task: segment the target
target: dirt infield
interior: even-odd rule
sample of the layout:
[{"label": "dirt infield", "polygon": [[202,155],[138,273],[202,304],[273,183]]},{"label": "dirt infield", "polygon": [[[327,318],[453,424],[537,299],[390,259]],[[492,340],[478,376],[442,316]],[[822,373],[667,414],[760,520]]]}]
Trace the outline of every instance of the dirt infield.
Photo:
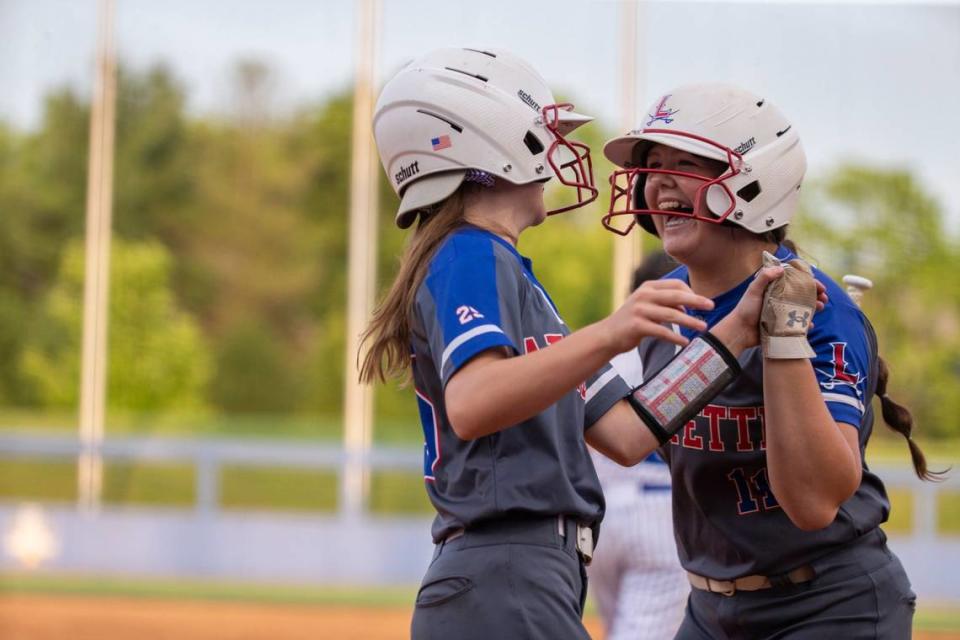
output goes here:
[{"label": "dirt infield", "polygon": [[[0,599],[0,638],[8,640],[260,640],[267,638],[282,640],[404,640],[408,637],[410,610],[390,607],[355,607],[260,604],[206,601],[190,601],[134,598],[29,595],[3,595]],[[960,635],[947,633],[916,632],[913,637],[918,640],[960,640]],[[601,628],[596,619],[588,619],[587,626],[594,638],[603,639]]]},{"label": "dirt infield", "polygon": [[[410,610],[405,608],[256,604],[247,603],[103,597],[28,595],[5,595],[0,598],[0,639],[9,640],[260,640],[267,638],[282,640],[403,640],[409,637]],[[597,621],[591,620],[588,625],[597,638],[602,637]]]}]

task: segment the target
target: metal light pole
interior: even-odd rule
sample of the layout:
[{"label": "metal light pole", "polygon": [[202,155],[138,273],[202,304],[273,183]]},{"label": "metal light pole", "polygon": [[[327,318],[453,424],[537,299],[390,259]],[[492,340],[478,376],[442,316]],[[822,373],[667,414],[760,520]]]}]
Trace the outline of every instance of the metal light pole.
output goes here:
[{"label": "metal light pole", "polygon": [[98,37],[95,82],[91,103],[86,210],[86,226],[83,333],[79,419],[79,436],[83,449],[78,462],[78,502],[81,510],[95,512],[99,509],[102,485],[102,462],[99,450],[104,432],[106,393],[107,343],[109,291],[115,121],[116,70],[113,25],[115,0],[100,0],[98,4]]},{"label": "metal light pole", "polygon": [[[620,134],[636,127],[637,93],[638,86],[642,89],[645,85],[645,62],[637,63],[638,53],[638,23],[645,23],[645,3],[638,0],[622,0],[620,16],[620,34],[621,72],[620,81],[621,93]],[[621,305],[627,295],[633,270],[642,261],[641,230],[634,229],[628,237],[614,236],[612,307],[615,309]]]},{"label": "metal light pole", "polygon": [[353,111],[348,283],[345,390],[344,401],[344,444],[347,457],[341,483],[341,502],[343,510],[348,516],[357,516],[363,511],[369,489],[369,472],[364,459],[372,444],[372,387],[359,382],[357,363],[360,346],[359,337],[370,317],[374,305],[377,245],[378,170],[371,125],[374,102],[376,56],[378,40],[379,0],[357,0],[357,44]]}]

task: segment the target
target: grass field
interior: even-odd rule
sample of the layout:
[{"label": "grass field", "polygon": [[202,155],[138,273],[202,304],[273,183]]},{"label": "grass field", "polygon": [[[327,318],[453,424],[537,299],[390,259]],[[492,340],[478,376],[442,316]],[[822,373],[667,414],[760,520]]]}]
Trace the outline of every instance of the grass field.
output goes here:
[{"label": "grass field", "polygon": [[[226,509],[246,509],[319,512],[334,512],[337,508],[337,474],[325,471],[275,467],[225,466],[220,475],[220,507]],[[119,505],[190,507],[195,503],[195,470],[189,465],[107,462],[105,466],[103,499],[106,504]],[[76,501],[76,467],[74,462],[54,460],[15,460],[4,460],[0,466],[0,499],[69,503]],[[372,474],[371,483],[370,509],[377,514],[428,514],[431,510],[420,474],[384,471]]]}]

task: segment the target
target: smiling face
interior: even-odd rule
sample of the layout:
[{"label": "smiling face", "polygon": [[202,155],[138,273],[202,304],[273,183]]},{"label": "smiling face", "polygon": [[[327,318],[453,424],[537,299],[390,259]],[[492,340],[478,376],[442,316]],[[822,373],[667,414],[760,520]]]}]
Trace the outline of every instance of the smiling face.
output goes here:
[{"label": "smiling face", "polygon": [[[685,263],[699,251],[706,249],[712,244],[712,240],[728,230],[717,224],[700,221],[688,216],[694,212],[699,189],[704,185],[704,181],[693,177],[651,173],[646,176],[644,187],[644,199],[649,209],[667,212],[673,211],[688,215],[653,215],[651,218],[659,236],[663,240],[664,250],[674,258]],[[685,172],[709,180],[720,176],[727,168],[727,164],[659,144],[654,144],[647,153],[644,164],[645,168]],[[709,211],[701,193],[698,211],[703,216]]]}]

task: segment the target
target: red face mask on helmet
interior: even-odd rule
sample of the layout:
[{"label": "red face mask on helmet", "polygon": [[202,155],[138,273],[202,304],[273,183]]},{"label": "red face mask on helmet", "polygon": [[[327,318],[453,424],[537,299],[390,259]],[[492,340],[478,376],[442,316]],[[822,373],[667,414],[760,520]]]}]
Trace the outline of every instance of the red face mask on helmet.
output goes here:
[{"label": "red face mask on helmet", "polygon": [[[717,224],[721,223],[735,212],[736,200],[726,181],[740,174],[744,164],[741,154],[716,142],[691,133],[661,129],[643,129],[642,134],[678,136],[712,146],[726,157],[726,167],[720,175],[712,179],[698,174],[676,170],[641,167],[616,170],[610,175],[611,194],[608,212],[602,219],[602,224],[609,230],[620,235],[628,235],[636,223],[648,231],[656,235],[655,227],[647,215],[666,215],[678,217],[686,217]],[[693,179],[702,182],[695,194],[692,211],[665,211],[649,208],[645,201],[644,190],[646,179],[651,174],[669,175]],[[713,214],[715,205],[722,210]],[[709,198],[714,206],[708,206]]]},{"label": "red face mask on helmet", "polygon": [[581,207],[593,202],[598,196],[598,190],[595,186],[590,148],[583,143],[567,140],[562,133],[565,128],[563,119],[564,115],[573,112],[573,105],[569,103],[561,103],[543,107],[542,114],[544,125],[555,138],[546,152],[546,159],[553,173],[561,184],[576,190],[576,202],[548,210],[546,215],[552,215]]}]

